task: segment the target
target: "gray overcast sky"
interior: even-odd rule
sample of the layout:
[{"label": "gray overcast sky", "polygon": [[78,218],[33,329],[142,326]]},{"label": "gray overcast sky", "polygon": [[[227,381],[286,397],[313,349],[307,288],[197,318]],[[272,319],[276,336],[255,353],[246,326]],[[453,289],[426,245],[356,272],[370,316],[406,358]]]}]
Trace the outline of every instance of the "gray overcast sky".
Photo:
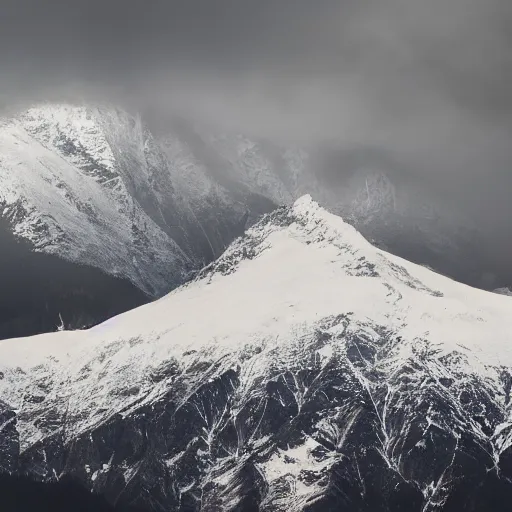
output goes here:
[{"label": "gray overcast sky", "polygon": [[[333,141],[349,147],[356,145],[383,148],[406,162],[412,172],[420,172],[439,188],[451,187],[458,192],[452,197],[495,230],[500,239],[512,239],[511,169],[512,155],[512,1],[506,0],[13,0],[0,0],[0,101],[4,108],[40,99],[93,97],[121,102],[130,107],[202,117],[265,136],[315,145]],[[503,244],[512,255],[512,242]]]}]

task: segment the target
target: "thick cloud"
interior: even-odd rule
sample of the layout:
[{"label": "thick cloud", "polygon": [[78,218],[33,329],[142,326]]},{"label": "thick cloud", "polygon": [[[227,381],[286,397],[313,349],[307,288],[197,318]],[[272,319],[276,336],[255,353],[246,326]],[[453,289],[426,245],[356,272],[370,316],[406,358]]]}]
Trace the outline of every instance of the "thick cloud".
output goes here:
[{"label": "thick cloud", "polygon": [[344,147],[382,148],[413,173],[417,172],[481,220],[483,226],[493,229],[497,251],[512,254],[512,206],[510,201],[512,149],[512,3],[508,0],[46,0],[0,0],[0,101],[5,109],[36,100],[89,97],[124,102],[128,107],[167,114],[177,111],[227,124],[265,136],[314,145],[334,143]]}]

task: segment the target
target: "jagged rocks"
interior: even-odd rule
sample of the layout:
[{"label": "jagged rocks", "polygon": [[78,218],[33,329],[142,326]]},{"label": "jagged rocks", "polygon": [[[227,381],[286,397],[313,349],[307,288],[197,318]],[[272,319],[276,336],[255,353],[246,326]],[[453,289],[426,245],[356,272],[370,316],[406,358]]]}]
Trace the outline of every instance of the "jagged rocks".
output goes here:
[{"label": "jagged rocks", "polygon": [[[16,473],[19,469],[19,457],[20,451],[19,438],[19,434],[17,430],[17,419],[16,414],[7,404],[0,400],[0,474],[3,473],[11,474]],[[0,371],[0,380],[4,377]]]}]

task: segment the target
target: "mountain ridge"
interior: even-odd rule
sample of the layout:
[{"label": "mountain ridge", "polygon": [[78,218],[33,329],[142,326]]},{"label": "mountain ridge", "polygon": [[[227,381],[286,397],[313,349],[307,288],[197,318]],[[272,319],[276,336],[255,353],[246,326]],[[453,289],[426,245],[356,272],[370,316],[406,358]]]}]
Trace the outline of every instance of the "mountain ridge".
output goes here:
[{"label": "mountain ridge", "polygon": [[339,510],[369,511],[504,510],[511,496],[512,417],[509,400],[512,378],[512,323],[510,298],[474,289],[373,247],[360,233],[307,196],[268,215],[229,246],[226,252],[192,281],[155,302],[112,319],[88,331],[59,333],[0,342],[0,396],[16,419],[21,452],[10,468],[49,482],[69,474],[114,504],[142,506],[147,510]]},{"label": "mountain ridge", "polygon": [[[477,249],[465,250],[469,240],[476,236],[471,221],[436,203],[431,194],[424,197],[412,188],[393,182],[388,175],[392,170],[392,159],[381,157],[389,168],[378,169],[379,157],[362,148],[360,156],[336,150],[332,159],[303,149],[281,147],[238,134],[225,133],[217,127],[196,126],[183,120],[170,119],[167,128],[154,135],[139,114],[131,114],[113,106],[47,104],[33,107],[13,118],[2,120],[0,130],[0,213],[12,226],[14,234],[30,241],[36,250],[56,254],[71,261],[94,266],[109,274],[127,279],[149,296],[158,297],[185,281],[191,270],[200,268],[220,255],[230,242],[259,217],[280,205],[289,205],[304,193],[310,193],[325,207],[351,221],[365,236],[380,241],[396,252],[418,259],[423,251],[400,249],[409,239],[431,254],[437,266],[456,257],[459,251],[475,253]],[[325,173],[346,178],[326,180]],[[458,264],[450,264],[451,273],[462,265]]]}]

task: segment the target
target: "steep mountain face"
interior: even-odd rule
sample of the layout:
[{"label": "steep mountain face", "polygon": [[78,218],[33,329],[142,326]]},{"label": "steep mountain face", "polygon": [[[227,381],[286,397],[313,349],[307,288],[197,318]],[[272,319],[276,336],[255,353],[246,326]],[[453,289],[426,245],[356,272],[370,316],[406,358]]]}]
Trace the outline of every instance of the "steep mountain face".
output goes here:
[{"label": "steep mountain face", "polygon": [[[218,256],[229,242],[243,231],[245,224],[246,205],[229,196],[227,192],[206,176],[206,171],[177,139],[168,149],[169,158],[137,119],[118,111],[59,106],[31,109],[17,119],[6,121],[0,132],[1,176],[0,201],[3,205],[3,217],[11,223],[14,233],[29,240],[37,250],[58,255],[68,260],[98,268],[109,274],[127,279],[149,295],[159,296],[183,281],[187,272],[205,260]],[[258,214],[271,208],[269,200],[261,200],[266,204]]]},{"label": "steep mountain face", "polygon": [[3,291],[0,318],[0,338],[55,330],[61,323],[70,328],[87,326],[160,296],[189,278],[190,273],[219,256],[228,244],[243,232],[247,223],[274,208],[276,204],[241,184],[231,183],[230,178],[221,180],[222,162],[217,164],[220,170],[217,177],[189,148],[186,129],[180,125],[173,136],[157,142],[139,119],[117,110],[53,105],[32,109],[14,119],[0,121],[0,239],[2,246],[0,285]]},{"label": "steep mountain face", "polygon": [[1,455],[0,460],[0,474],[10,474],[16,472],[19,466],[19,455],[20,451],[19,436],[16,423],[16,414],[7,404],[0,400],[0,451]]},{"label": "steep mountain face", "polygon": [[[313,170],[321,169],[319,178],[325,184],[321,193],[314,196],[320,198],[320,203],[352,224],[367,238],[382,248],[416,263],[423,264],[464,283],[488,289],[494,285],[485,275],[493,265],[488,259],[484,249],[486,245],[475,221],[466,217],[455,207],[450,197],[443,196],[413,175],[405,170],[384,152],[362,150],[358,151],[337,152],[330,160],[346,162],[347,172],[343,180],[331,176],[333,163],[324,164],[325,157],[312,159]],[[508,277],[498,275],[498,282],[507,282]],[[505,269],[492,269],[500,275]]]},{"label": "steep mountain face", "polygon": [[193,280],[158,301],[112,319],[87,331],[62,332],[0,343],[0,417],[5,418],[0,445],[13,462],[4,470],[25,474],[46,482],[72,477],[115,504],[137,506],[149,511],[253,511],[461,511],[507,511],[512,497],[512,420],[510,398],[512,382],[512,302],[508,297],[471,288],[374,247],[342,219],[326,212],[306,196],[289,208],[281,208],[263,218]]}]

